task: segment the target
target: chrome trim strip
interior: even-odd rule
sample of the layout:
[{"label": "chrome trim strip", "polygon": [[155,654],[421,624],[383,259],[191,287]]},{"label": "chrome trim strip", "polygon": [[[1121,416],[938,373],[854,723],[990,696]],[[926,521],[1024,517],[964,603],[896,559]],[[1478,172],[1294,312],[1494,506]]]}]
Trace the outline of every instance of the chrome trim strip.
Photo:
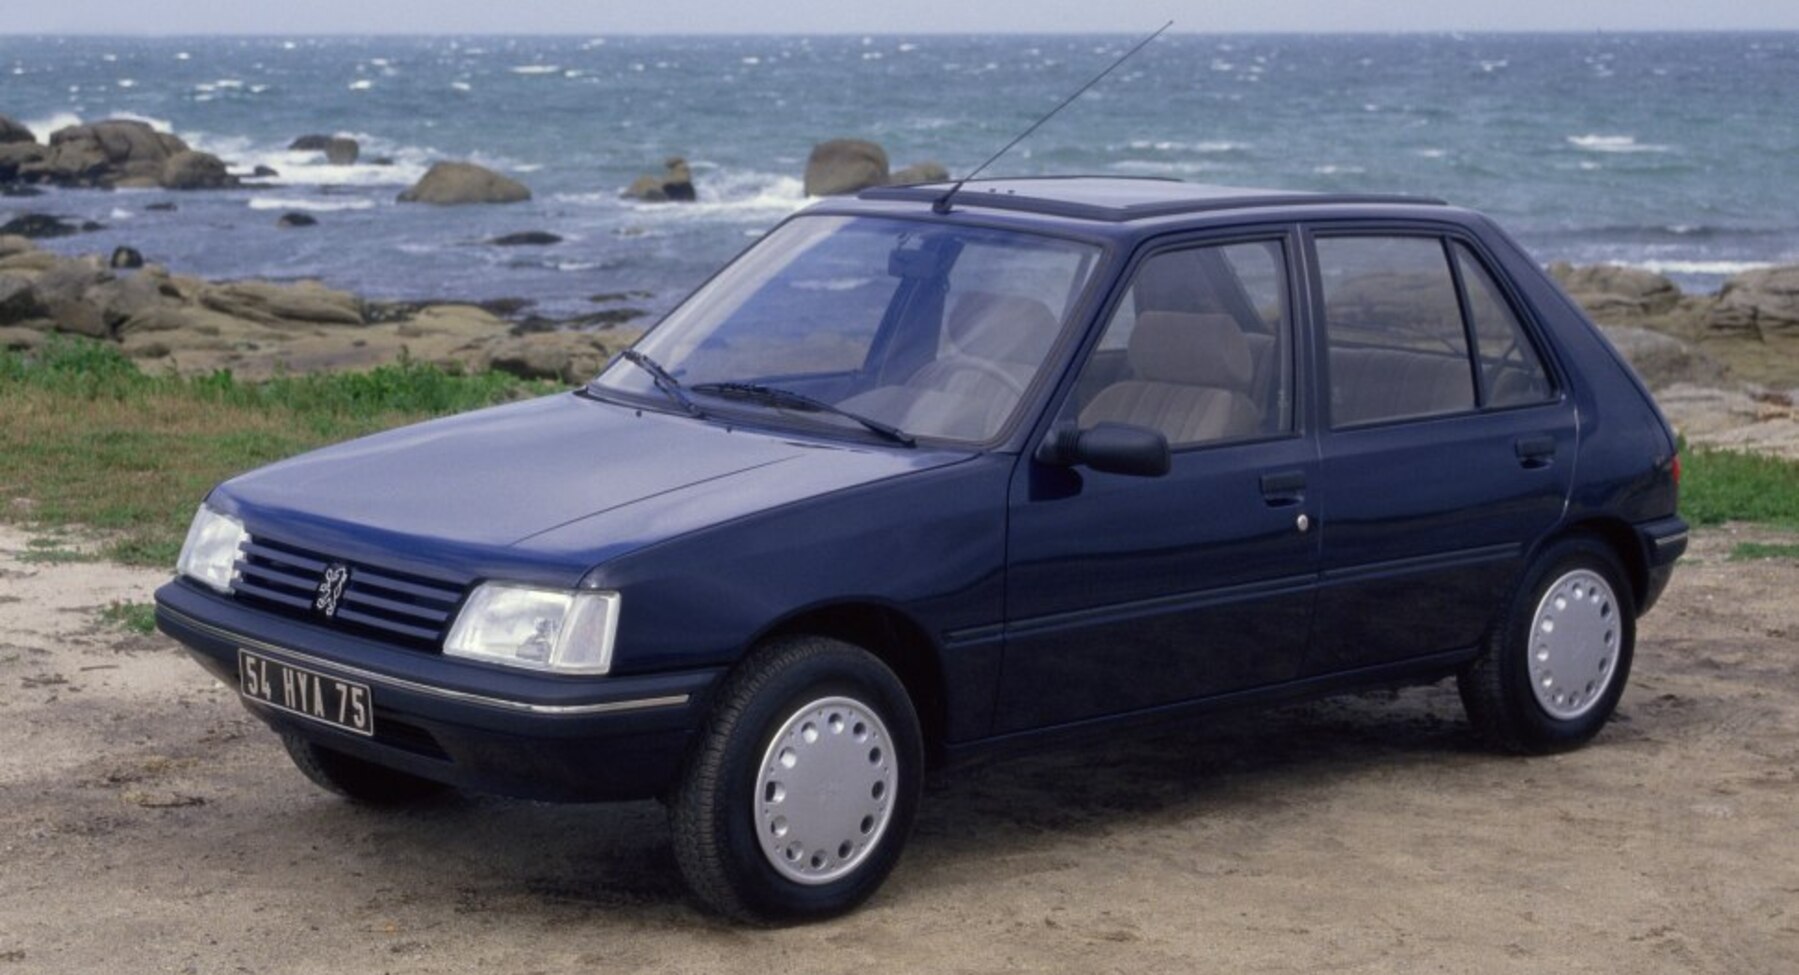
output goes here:
[{"label": "chrome trim strip", "polygon": [[206,623],[166,606],[158,606],[158,612],[181,624],[240,647],[286,660],[291,659],[298,666],[323,669],[370,682],[433,696],[505,710],[546,715],[583,715],[621,713],[684,705],[691,699],[686,693],[658,697],[577,705],[547,705],[481,695],[424,684],[343,664],[249,637]]}]

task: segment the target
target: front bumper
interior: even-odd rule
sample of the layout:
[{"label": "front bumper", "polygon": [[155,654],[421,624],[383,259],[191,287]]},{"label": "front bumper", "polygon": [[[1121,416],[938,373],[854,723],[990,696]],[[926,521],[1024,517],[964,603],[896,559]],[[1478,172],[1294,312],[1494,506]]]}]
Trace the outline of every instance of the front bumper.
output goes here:
[{"label": "front bumper", "polygon": [[206,669],[231,687],[238,687],[237,656],[240,648],[338,678],[368,685],[374,698],[375,735],[364,737],[241,698],[250,711],[273,728],[380,765],[473,791],[535,799],[578,801],[649,798],[663,793],[674,781],[710,689],[723,671],[717,668],[644,676],[573,677],[517,671],[389,646],[317,626],[264,614],[177,578],[156,592],[157,627],[186,646]]}]

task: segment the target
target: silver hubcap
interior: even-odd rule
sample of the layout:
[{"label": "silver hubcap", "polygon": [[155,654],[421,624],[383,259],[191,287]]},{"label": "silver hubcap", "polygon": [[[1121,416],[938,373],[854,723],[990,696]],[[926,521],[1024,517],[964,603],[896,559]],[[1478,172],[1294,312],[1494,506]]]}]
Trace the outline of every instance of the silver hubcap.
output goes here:
[{"label": "silver hubcap", "polygon": [[898,776],[887,728],[871,708],[851,698],[830,696],[799,708],[776,732],[762,761],[754,798],[761,847],[768,861],[787,879],[809,885],[828,883],[851,873],[876,848],[890,820]]},{"label": "silver hubcap", "polygon": [[1547,590],[1532,620],[1529,647],[1529,668],[1532,689],[1540,706],[1551,716],[1562,720],[1577,718],[1591,710],[1604,695],[1615,674],[1620,636],[1619,609],[1612,589],[1603,577],[1588,569],[1576,569],[1558,578]]}]

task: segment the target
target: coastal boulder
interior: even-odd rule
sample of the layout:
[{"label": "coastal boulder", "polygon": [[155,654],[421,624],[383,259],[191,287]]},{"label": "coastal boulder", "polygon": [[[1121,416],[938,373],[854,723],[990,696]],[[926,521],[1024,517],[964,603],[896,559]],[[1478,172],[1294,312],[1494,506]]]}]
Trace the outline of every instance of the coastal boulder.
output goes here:
[{"label": "coastal boulder", "polygon": [[649,202],[693,202],[697,198],[689,165],[684,158],[677,156],[665,160],[663,173],[656,175],[645,175],[638,178],[620,195],[625,198]]},{"label": "coastal boulder", "polygon": [[950,177],[947,169],[942,164],[932,161],[914,164],[894,172],[889,176],[888,185],[905,185],[948,181]]},{"label": "coastal boulder", "polygon": [[0,114],[0,144],[25,143],[36,143],[36,137],[28,128],[6,116]]},{"label": "coastal boulder", "polygon": [[299,323],[319,324],[361,325],[365,323],[361,302],[354,294],[331,289],[315,281],[281,284],[251,280],[208,286],[200,293],[200,303],[210,310],[233,317],[275,326]]},{"label": "coastal boulder", "polygon": [[1771,333],[1799,331],[1799,264],[1746,271],[1731,277],[1722,286],[1716,303],[1707,314],[1706,328],[1725,332],[1748,331],[1764,336]]},{"label": "coastal boulder", "polygon": [[1637,326],[1601,326],[1605,335],[1652,390],[1660,390],[1677,383],[1688,383],[1704,386],[1719,386],[1726,382],[1728,373],[1726,367],[1689,343],[1664,333]]},{"label": "coastal boulder", "polygon": [[604,338],[585,332],[545,332],[497,339],[489,345],[488,367],[492,369],[528,379],[545,379],[572,383],[586,380],[598,373],[613,353]]},{"label": "coastal boulder", "polygon": [[177,190],[219,189],[236,185],[237,179],[229,174],[225,163],[217,157],[210,154],[191,150],[178,153],[167,159],[158,181],[163,188]]},{"label": "coastal boulder", "polygon": [[414,202],[437,205],[500,204],[522,202],[531,199],[530,190],[521,183],[470,162],[436,162],[415,185],[398,195],[398,201],[404,203]]},{"label": "coastal boulder", "polygon": [[547,246],[561,243],[563,238],[555,234],[543,231],[523,231],[504,235],[490,239],[489,244],[496,246]]},{"label": "coastal boulder", "polygon": [[81,228],[52,215],[36,213],[27,213],[19,216],[0,226],[0,235],[13,235],[26,238],[41,239],[74,235],[80,232]]},{"label": "coastal boulder", "polygon": [[41,169],[49,154],[49,149],[34,142],[0,142],[0,185],[10,195],[25,188],[13,185],[15,181],[23,178],[27,170]]},{"label": "coastal boulder", "polygon": [[804,178],[804,190],[807,196],[821,196],[851,194],[865,188],[885,185],[889,177],[889,161],[884,148],[870,141],[853,139],[833,139],[815,145],[809,155]]},{"label": "coastal boulder", "polygon": [[360,145],[358,141],[350,137],[319,134],[308,134],[295,139],[288,148],[293,151],[316,151],[324,153],[328,162],[333,165],[353,165],[360,157]]},{"label": "coastal boulder", "polygon": [[142,268],[145,263],[142,253],[136,249],[128,246],[117,246],[109,258],[109,266],[113,269],[135,269]]},{"label": "coastal boulder", "polygon": [[285,229],[302,228],[315,226],[319,223],[316,218],[306,213],[297,211],[290,211],[277,218],[276,227]]},{"label": "coastal boulder", "polygon": [[50,135],[50,156],[41,163],[21,168],[21,177],[71,186],[155,186],[161,178],[164,166],[170,157],[190,149],[184,142],[172,134],[158,132],[142,121],[116,119],[63,128]]},{"label": "coastal boulder", "polygon": [[1573,298],[1595,318],[1613,320],[1635,316],[1664,314],[1678,305],[1682,296],[1678,287],[1666,277],[1644,270],[1608,264],[1577,266],[1559,262],[1549,267],[1551,274]]},{"label": "coastal boulder", "polygon": [[29,239],[20,235],[6,234],[0,236],[0,260],[14,255],[36,250],[36,245]]},{"label": "coastal boulder", "polygon": [[43,317],[47,313],[35,292],[31,279],[20,274],[0,272],[0,327]]}]

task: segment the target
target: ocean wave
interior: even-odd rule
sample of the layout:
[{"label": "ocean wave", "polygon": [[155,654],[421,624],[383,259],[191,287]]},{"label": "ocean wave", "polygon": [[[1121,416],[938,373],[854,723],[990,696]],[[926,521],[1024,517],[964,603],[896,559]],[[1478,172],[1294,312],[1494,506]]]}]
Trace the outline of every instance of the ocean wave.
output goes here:
[{"label": "ocean wave", "polygon": [[1636,268],[1659,274],[1729,276],[1749,271],[1777,266],[1773,262],[1757,261],[1652,259],[1643,261],[1625,262],[1625,266]]},{"label": "ocean wave", "polygon": [[1591,152],[1608,153],[1658,153],[1671,151],[1672,147],[1667,145],[1639,143],[1634,136],[1622,135],[1587,134],[1567,136],[1566,141],[1578,149]]},{"label": "ocean wave", "polygon": [[1171,176],[1190,175],[1220,171],[1227,168],[1221,164],[1202,160],[1182,161],[1126,159],[1110,162],[1107,168],[1117,172],[1137,175],[1158,176]]},{"label": "ocean wave", "polygon": [[560,66],[552,65],[519,65],[509,69],[513,74],[528,75],[546,75],[559,73],[563,70]]},{"label": "ocean wave", "polygon": [[256,196],[247,201],[251,210],[268,210],[330,212],[371,209],[377,206],[373,200],[356,198],[331,200],[287,197],[272,197]]},{"label": "ocean wave", "polygon": [[706,165],[697,161],[691,164],[699,174],[695,182],[697,201],[679,204],[643,203],[620,199],[616,192],[567,193],[554,196],[556,202],[619,206],[643,215],[671,219],[709,219],[723,216],[761,219],[783,217],[808,204],[801,179],[790,176],[754,171],[705,171]]},{"label": "ocean wave", "polygon": [[1183,152],[1209,154],[1226,154],[1246,152],[1254,147],[1249,143],[1227,140],[1209,140],[1194,142],[1187,142],[1164,140],[1135,139],[1126,144],[1126,148],[1139,151],[1150,150],[1164,152]]}]

